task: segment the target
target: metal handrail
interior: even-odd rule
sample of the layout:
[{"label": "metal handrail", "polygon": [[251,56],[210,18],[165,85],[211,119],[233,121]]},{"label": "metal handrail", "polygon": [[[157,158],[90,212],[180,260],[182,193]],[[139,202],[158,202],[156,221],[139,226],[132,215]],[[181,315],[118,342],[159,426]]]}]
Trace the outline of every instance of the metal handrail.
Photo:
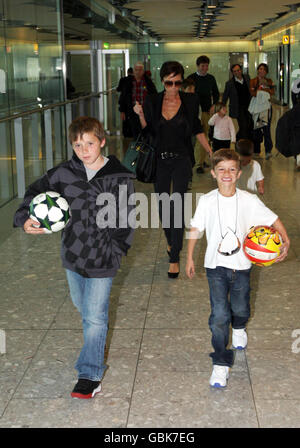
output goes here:
[{"label": "metal handrail", "polygon": [[[54,128],[57,123],[57,116],[53,118],[52,115],[52,110],[58,111],[62,108],[65,109],[65,128],[68,128],[72,120],[72,105],[79,105],[79,108],[83,110],[84,106],[87,101],[93,103],[92,99],[97,99],[116,91],[116,87],[113,87],[108,90],[87,95],[78,96],[78,97],[36,108],[19,113],[13,114],[0,119],[0,124],[7,122],[13,124],[16,158],[16,173],[18,197],[22,198],[25,193],[25,175],[24,152],[23,127],[23,120],[27,117],[31,116],[36,117],[40,114],[44,116],[44,120],[41,124],[44,130],[44,139],[46,168],[47,170],[53,168],[53,155],[52,140],[53,134],[52,125],[54,119]],[[73,149],[68,140],[66,138],[68,158],[72,155]],[[31,124],[36,128],[34,134],[37,138],[37,124],[35,121]],[[100,114],[100,109],[95,110],[96,115]],[[55,134],[56,138],[59,134]]]},{"label": "metal handrail", "polygon": [[107,94],[117,89],[113,88],[105,91],[78,97],[70,100],[68,100],[53,104],[37,108],[27,111],[11,115],[4,118],[0,118],[0,123],[8,121],[37,113],[43,112],[43,111],[60,107],[65,105],[74,103],[94,97],[96,98],[101,96],[102,95],[107,95]]}]

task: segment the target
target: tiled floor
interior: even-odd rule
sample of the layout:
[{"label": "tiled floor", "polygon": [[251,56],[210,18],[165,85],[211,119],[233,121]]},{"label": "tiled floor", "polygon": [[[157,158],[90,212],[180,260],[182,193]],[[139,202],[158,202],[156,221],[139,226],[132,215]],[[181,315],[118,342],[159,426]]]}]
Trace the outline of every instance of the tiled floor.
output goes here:
[{"label": "tiled floor", "polygon": [[[0,427],[102,427],[106,428],[177,427],[186,428],[221,427],[231,428],[300,427],[300,235],[299,222],[300,172],[295,172],[293,160],[278,155],[267,161],[260,159],[266,181],[265,203],[279,214],[287,229],[291,240],[291,248],[287,261],[268,268],[254,267],[252,277],[252,313],[248,327],[249,343],[246,352],[237,352],[226,390],[211,390],[208,384],[211,368],[209,354],[211,350],[208,325],[209,309],[208,288],[202,265],[205,243],[203,238],[197,248],[197,277],[191,282],[184,274],[186,243],[182,254],[180,278],[171,281],[167,277],[168,263],[165,240],[161,229],[140,229],[136,231],[134,243],[117,276],[112,290],[107,355],[108,369],[103,380],[103,391],[93,400],[74,400],[69,396],[76,380],[76,373],[73,366],[82,343],[82,336],[80,319],[69,298],[65,276],[60,264],[59,249],[60,236],[56,234],[32,237],[10,227],[13,212],[18,201],[0,210],[1,223],[0,246],[0,329],[5,330],[8,352],[0,356]],[[208,170],[204,175],[194,175],[192,192],[206,192],[215,187]],[[137,184],[137,191],[152,192],[150,185]]]}]

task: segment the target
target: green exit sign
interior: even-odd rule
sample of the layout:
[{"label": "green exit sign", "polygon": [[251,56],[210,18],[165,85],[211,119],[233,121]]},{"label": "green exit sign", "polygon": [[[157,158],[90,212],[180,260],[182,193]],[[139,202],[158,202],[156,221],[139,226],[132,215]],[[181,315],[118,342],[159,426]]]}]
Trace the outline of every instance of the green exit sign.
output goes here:
[{"label": "green exit sign", "polygon": [[103,42],[103,48],[105,49],[109,49],[110,48],[110,44],[105,42],[104,44]]}]

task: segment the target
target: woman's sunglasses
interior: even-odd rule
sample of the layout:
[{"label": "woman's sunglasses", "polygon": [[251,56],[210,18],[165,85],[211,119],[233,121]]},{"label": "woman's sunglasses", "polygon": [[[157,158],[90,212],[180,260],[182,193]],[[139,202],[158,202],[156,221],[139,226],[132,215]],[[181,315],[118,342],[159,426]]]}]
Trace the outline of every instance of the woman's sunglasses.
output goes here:
[{"label": "woman's sunglasses", "polygon": [[176,86],[174,87],[178,87],[182,86],[183,82],[184,81],[172,81],[166,80],[168,81],[164,81],[165,86],[170,87],[174,85]]}]

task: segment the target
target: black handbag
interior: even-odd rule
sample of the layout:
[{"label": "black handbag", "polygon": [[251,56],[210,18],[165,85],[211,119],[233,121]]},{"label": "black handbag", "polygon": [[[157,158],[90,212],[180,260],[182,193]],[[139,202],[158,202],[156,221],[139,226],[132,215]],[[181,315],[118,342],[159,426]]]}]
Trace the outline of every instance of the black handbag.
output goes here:
[{"label": "black handbag", "polygon": [[136,179],[144,183],[151,183],[155,182],[156,172],[156,151],[150,143],[148,135],[145,137],[140,137],[136,143],[136,148],[138,152],[138,156],[136,162]]},{"label": "black handbag", "polygon": [[136,175],[136,179],[144,183],[152,183],[155,181],[156,167],[156,153],[154,149],[149,142],[151,137],[145,136],[145,137],[140,134],[137,139],[137,140],[131,143],[128,148],[122,163],[125,167]]}]

